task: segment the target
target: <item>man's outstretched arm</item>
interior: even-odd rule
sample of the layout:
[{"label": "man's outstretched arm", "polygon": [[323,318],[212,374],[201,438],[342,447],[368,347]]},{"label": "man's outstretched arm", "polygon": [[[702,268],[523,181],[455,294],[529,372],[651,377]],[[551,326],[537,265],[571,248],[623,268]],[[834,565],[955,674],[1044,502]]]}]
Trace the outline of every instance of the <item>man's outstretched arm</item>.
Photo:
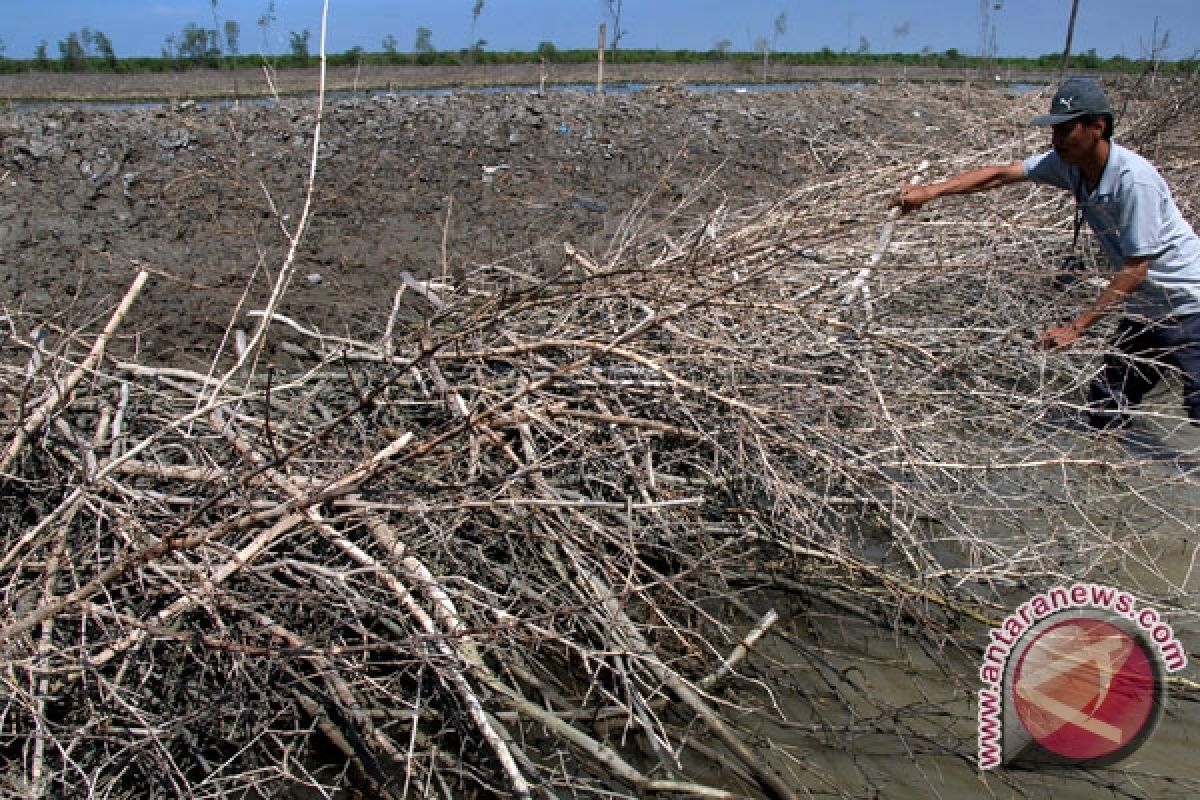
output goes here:
[{"label": "man's outstretched arm", "polygon": [[941,182],[925,185],[904,184],[890,205],[899,207],[904,214],[915,210],[932,200],[948,195],[976,193],[1027,180],[1021,161],[1015,161],[1005,165],[997,165],[974,169],[960,174]]}]

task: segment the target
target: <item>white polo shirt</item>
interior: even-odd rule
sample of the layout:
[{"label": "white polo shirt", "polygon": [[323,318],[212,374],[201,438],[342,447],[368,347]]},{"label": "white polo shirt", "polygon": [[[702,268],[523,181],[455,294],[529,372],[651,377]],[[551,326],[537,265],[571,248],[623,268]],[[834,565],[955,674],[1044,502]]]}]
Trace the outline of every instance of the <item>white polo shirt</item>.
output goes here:
[{"label": "white polo shirt", "polygon": [[1081,170],[1067,164],[1053,151],[1028,158],[1022,163],[1026,177],[1035,182],[1071,191],[1112,265],[1119,268],[1129,257],[1150,257],[1147,279],[1126,301],[1126,313],[1157,319],[1170,315],[1183,316],[1200,312],[1200,239],[1181,214],[1164,179],[1147,159],[1112,142],[1107,163],[1098,185],[1089,193]]}]

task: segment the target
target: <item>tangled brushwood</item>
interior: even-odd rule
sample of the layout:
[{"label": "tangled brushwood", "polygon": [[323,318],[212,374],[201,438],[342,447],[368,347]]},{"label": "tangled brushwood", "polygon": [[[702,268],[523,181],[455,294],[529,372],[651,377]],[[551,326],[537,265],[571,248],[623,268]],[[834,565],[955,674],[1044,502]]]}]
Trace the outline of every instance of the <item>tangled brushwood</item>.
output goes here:
[{"label": "tangled brushwood", "polygon": [[[109,343],[135,315],[144,272],[107,317],[63,329],[11,310],[0,333],[2,671],[0,738],[5,792],[48,797],[368,797],[863,796],[888,778],[840,753],[929,758],[971,772],[974,670],[986,628],[1027,592],[1082,576],[1126,585],[1188,625],[1197,610],[1172,568],[1195,550],[1178,536],[1198,518],[1190,453],[1168,444],[1188,426],[1172,405],[1149,411],[1141,426],[1159,439],[1142,445],[1095,436],[1077,423],[1081,392],[1103,346],[1102,331],[1068,354],[1037,351],[1037,335],[1096,294],[1088,273],[1055,281],[1054,267],[1070,237],[1070,209],[1059,196],[1023,186],[897,219],[886,207],[898,184],[1039,149],[1043,133],[1020,126],[1044,96],[891,87],[863,91],[864,102],[914,102],[959,120],[957,137],[932,150],[932,132],[847,155],[832,135],[814,133],[811,153],[828,173],[758,208],[704,208],[649,192],[602,253],[563,243],[560,272],[547,277],[517,257],[438,279],[405,275],[389,290],[426,308],[422,320],[396,313],[370,337],[328,336],[268,304],[237,319],[226,357],[207,374],[114,356]],[[1149,100],[1129,89],[1123,139],[1150,149],[1186,210],[1198,200],[1189,87],[1176,86]],[[883,665],[866,650],[900,639],[942,665],[946,696],[896,700],[868,688]],[[1008,129],[1001,146],[981,151],[970,132]],[[1071,779],[1110,786],[1119,780],[1098,770]]]}]

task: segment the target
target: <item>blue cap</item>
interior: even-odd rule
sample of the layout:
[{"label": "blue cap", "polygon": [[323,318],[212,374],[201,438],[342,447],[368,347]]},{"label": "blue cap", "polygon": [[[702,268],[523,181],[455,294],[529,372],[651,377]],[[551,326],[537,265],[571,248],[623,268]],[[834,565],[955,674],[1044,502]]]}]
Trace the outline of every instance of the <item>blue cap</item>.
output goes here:
[{"label": "blue cap", "polygon": [[1051,102],[1050,113],[1036,117],[1031,122],[1035,125],[1055,125],[1088,115],[1112,114],[1112,108],[1106,95],[1096,80],[1087,78],[1071,78],[1064,82],[1056,92]]}]

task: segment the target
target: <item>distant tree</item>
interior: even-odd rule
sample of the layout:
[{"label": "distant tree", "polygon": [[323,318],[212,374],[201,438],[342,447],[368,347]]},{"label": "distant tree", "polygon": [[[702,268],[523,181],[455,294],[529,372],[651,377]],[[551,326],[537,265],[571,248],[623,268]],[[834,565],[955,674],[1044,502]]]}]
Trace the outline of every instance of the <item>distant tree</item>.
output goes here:
[{"label": "distant tree", "polygon": [[188,23],[181,32],[179,38],[175,40],[176,54],[180,62],[188,62],[196,64],[207,63],[213,66],[217,66],[221,51],[219,44],[219,36],[217,30],[212,28],[203,28],[194,23]]},{"label": "distant tree", "polygon": [[423,27],[418,27],[416,31],[414,47],[415,52],[419,55],[426,55],[436,52],[432,40],[432,32],[429,28]]},{"label": "distant tree", "polygon": [[714,46],[714,50],[722,57],[728,54],[734,44],[729,38],[718,40]]},{"label": "distant tree", "polygon": [[621,18],[623,10],[623,0],[604,0],[604,5],[607,15],[611,22],[611,27],[609,32],[610,38],[610,47],[614,52],[618,50],[621,38],[627,33],[621,26]]},{"label": "distant tree", "polygon": [[1083,54],[1076,57],[1077,66],[1087,69],[1098,69],[1101,65],[1101,61],[1095,48],[1091,48]]},{"label": "distant tree", "polygon": [[58,44],[64,71],[84,71],[87,66],[86,51],[79,33],[71,31],[66,38]]},{"label": "distant tree", "polygon": [[0,59],[3,59],[6,51],[6,46],[2,39],[0,39]]},{"label": "distant tree", "polygon": [[785,34],[787,29],[787,21],[786,12],[780,12],[774,22],[774,36],[769,39],[764,36],[757,38],[755,42],[755,52],[763,56],[763,76],[765,81],[767,75],[767,70],[769,66],[769,60],[770,54],[775,47],[779,38]]},{"label": "distant tree", "polygon": [[539,57],[545,61],[554,62],[558,59],[559,55],[558,49],[554,43],[549,41],[542,41],[538,46],[536,51]]},{"label": "distant tree", "polygon": [[45,40],[41,40],[35,50],[35,63],[38,68],[47,68],[49,65],[49,59],[47,51],[48,44]]},{"label": "distant tree", "polygon": [[117,65],[117,61],[113,46],[111,41],[107,35],[100,31],[90,31],[90,37],[91,47],[96,56],[102,59],[107,69],[111,70],[115,70]]},{"label": "distant tree", "polygon": [[[240,25],[236,20],[228,19],[221,25],[224,35],[225,48],[229,56],[228,62],[231,69],[236,70],[238,58],[240,53],[240,38],[241,30]],[[236,71],[233,73],[234,91],[235,96],[240,96],[240,81]],[[216,12],[217,0],[212,0],[214,15],[214,23],[217,22]]]},{"label": "distant tree", "polygon": [[392,34],[388,33],[383,39],[382,44],[383,51],[390,56],[396,55],[398,51],[398,43],[396,37]]},{"label": "distant tree", "polygon": [[263,53],[270,53],[272,49],[270,43],[270,30],[273,23],[277,20],[274,0],[268,0],[264,13],[257,19],[257,24],[262,34],[263,40]]},{"label": "distant tree", "polygon": [[766,77],[766,73],[769,62],[769,56],[771,49],[771,43],[769,38],[765,36],[760,36],[755,39],[754,46],[754,52],[762,56],[763,60],[764,80]]},{"label": "distant tree", "polygon": [[1003,0],[980,0],[980,12],[981,35],[980,54],[981,60],[980,69],[990,73],[994,68],[994,61],[998,52],[997,39],[997,13],[1003,9]]},{"label": "distant tree", "polygon": [[310,39],[310,30],[307,28],[300,32],[290,32],[290,51],[292,56],[302,63],[307,63],[310,57],[309,45]]},{"label": "distant tree", "polygon": [[486,40],[476,38],[476,30],[479,17],[482,12],[484,5],[484,0],[474,0],[472,11],[471,36],[472,43],[469,48],[469,55],[472,62],[476,61],[479,55],[486,46]]},{"label": "distant tree", "polygon": [[473,5],[472,12],[471,37],[472,41],[476,41],[476,29],[478,21],[484,7],[484,0],[475,0]]},{"label": "distant tree", "polygon": [[239,41],[240,37],[240,24],[235,20],[230,19],[224,22],[224,32],[227,51],[236,58],[239,55],[240,49]]},{"label": "distant tree", "polygon": [[871,47],[870,43],[866,36],[860,36],[858,48],[856,52],[861,55],[865,55],[870,53]]},{"label": "distant tree", "polygon": [[1163,55],[1169,46],[1170,30],[1165,30],[1159,35],[1159,19],[1156,15],[1153,24],[1153,29],[1149,48],[1142,41],[1141,45],[1144,56],[1149,58],[1152,77],[1151,84],[1155,82],[1159,69],[1159,65]]},{"label": "distant tree", "polygon": [[[218,15],[218,0],[210,0],[210,7],[213,24],[213,30],[215,33],[220,31],[223,28]],[[216,44],[219,55],[221,44],[219,34],[216,37]]]}]

